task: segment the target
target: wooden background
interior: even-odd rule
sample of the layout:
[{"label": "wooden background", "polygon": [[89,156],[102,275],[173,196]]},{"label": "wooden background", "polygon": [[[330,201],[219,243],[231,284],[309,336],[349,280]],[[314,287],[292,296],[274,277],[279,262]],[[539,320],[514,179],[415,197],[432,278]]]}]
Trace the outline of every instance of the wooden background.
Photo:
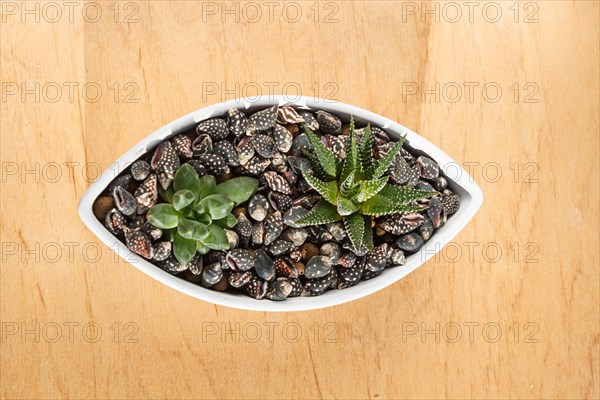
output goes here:
[{"label": "wooden background", "polygon": [[[178,1],[57,3],[62,15],[42,2],[1,2],[1,212],[1,329],[0,392],[3,398],[418,398],[596,398],[600,396],[598,185],[599,81],[599,3],[594,1],[476,2],[469,21],[469,8],[458,1],[460,14],[447,3],[373,1],[254,3],[227,3],[228,15],[219,2]],[[275,314],[240,311],[206,304],[161,285],[113,255],[79,220],[75,207],[92,180],[126,150],[163,124],[202,106],[244,95],[279,93],[285,88],[289,95],[325,96],[362,107],[400,122],[428,138],[473,172],[486,197],[481,211],[438,260],[432,260],[405,279],[363,300],[313,312]],[[439,14],[425,14],[425,6]]]}]

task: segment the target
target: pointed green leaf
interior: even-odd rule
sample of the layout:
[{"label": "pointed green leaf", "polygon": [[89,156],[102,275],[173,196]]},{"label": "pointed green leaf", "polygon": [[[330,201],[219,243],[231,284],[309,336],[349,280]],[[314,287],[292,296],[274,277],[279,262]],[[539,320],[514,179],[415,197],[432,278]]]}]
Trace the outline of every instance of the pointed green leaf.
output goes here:
[{"label": "pointed green leaf", "polygon": [[384,176],[384,177],[377,179],[367,181],[363,181],[359,183],[360,188],[358,194],[353,197],[354,202],[362,203],[371,198],[382,190],[386,185],[389,178],[388,176]]},{"label": "pointed green leaf", "polygon": [[373,230],[371,226],[371,217],[367,215],[363,216],[365,229],[364,227],[363,245],[370,251],[374,250],[373,235]]},{"label": "pointed green leaf", "polygon": [[173,182],[173,187],[175,191],[183,190],[186,189],[196,193],[198,188],[199,180],[198,174],[193,167],[189,163],[185,163],[176,171]]},{"label": "pointed green leaf", "polygon": [[421,207],[408,205],[400,203],[394,203],[378,194],[360,205],[360,213],[368,215],[379,216],[404,212],[414,212],[421,211],[425,208]]},{"label": "pointed green leaf", "polygon": [[155,205],[151,207],[147,214],[147,218],[150,223],[155,226],[162,229],[166,229],[175,228],[178,224],[180,215],[171,204],[164,203],[160,203]]},{"label": "pointed green leaf", "polygon": [[304,177],[311,187],[317,191],[324,199],[333,204],[336,204],[338,196],[338,190],[336,181],[328,182],[324,182],[315,177],[311,175],[304,169],[302,169],[302,173]]},{"label": "pointed green leaf", "polygon": [[234,202],[224,195],[218,194],[214,194],[206,197],[200,201],[197,205],[198,209],[202,208],[204,212],[210,215],[213,220],[216,220],[224,218],[231,212],[234,206]]},{"label": "pointed green leaf", "polygon": [[405,137],[402,137],[399,141],[395,143],[393,147],[380,159],[376,162],[375,167],[372,178],[378,178],[382,176],[389,168],[394,159],[399,152],[401,148],[404,141]]},{"label": "pointed green leaf", "polygon": [[225,195],[235,202],[236,206],[248,200],[256,191],[258,187],[258,180],[254,178],[245,176],[243,177],[236,177],[223,182],[217,185],[215,189],[215,193]]},{"label": "pointed green leaf", "polygon": [[229,249],[229,243],[226,235],[222,228],[214,224],[209,226],[209,233],[206,238],[201,241],[203,245],[213,250],[217,250],[221,251]]},{"label": "pointed green leaf", "polygon": [[305,149],[301,149],[306,159],[310,162],[312,170],[314,175],[320,179],[323,180],[327,179],[327,175],[323,170],[322,166],[320,164],[318,159],[314,153],[305,150]]},{"label": "pointed green leaf", "polygon": [[304,123],[304,129],[307,136],[313,148],[321,166],[323,170],[328,177],[332,179],[336,177],[340,168],[341,164],[339,160],[335,154],[321,142],[317,136]]},{"label": "pointed green leaf", "polygon": [[344,217],[344,225],[353,246],[356,251],[360,251],[363,242],[365,225],[363,217],[359,214],[354,214]]},{"label": "pointed green leaf", "polygon": [[181,218],[179,224],[177,228],[177,233],[183,237],[187,239],[202,240],[208,235],[209,231],[207,226],[194,220],[190,220],[185,218]]},{"label": "pointed green leaf", "polygon": [[341,182],[340,191],[340,195],[343,195],[347,197],[347,198],[351,198],[358,193],[359,185],[355,184],[355,171],[352,171],[348,177],[343,181]]},{"label": "pointed green leaf", "polygon": [[173,247],[173,252],[176,259],[182,264],[186,264],[190,262],[193,258],[195,254],[196,250],[196,241],[192,239],[187,239],[183,237],[177,233],[174,240]]},{"label": "pointed green leaf", "polygon": [[362,166],[364,173],[365,179],[369,180],[373,178],[374,167],[372,143],[372,133],[371,128],[369,123],[363,133],[359,150],[359,156]]},{"label": "pointed green leaf", "polygon": [[173,196],[173,205],[175,209],[179,211],[191,204],[196,200],[194,193],[191,190],[183,189],[177,191]]},{"label": "pointed green leaf", "polygon": [[340,181],[345,181],[351,173],[354,173],[355,177],[354,179],[358,180],[362,180],[362,169],[358,157],[358,151],[356,142],[356,138],[353,117],[351,117],[350,122],[350,139],[347,151],[346,152],[346,158],[344,159],[342,171],[340,178]]},{"label": "pointed green leaf", "polygon": [[342,219],[342,218],[337,211],[336,206],[329,203],[325,200],[322,200],[314,206],[308,213],[296,221],[295,224],[300,227],[304,226],[319,225],[338,221]]},{"label": "pointed green leaf", "polygon": [[430,198],[437,193],[433,191],[418,190],[406,187],[387,184],[379,193],[380,196],[385,198],[394,203],[399,203],[404,204],[421,199]]},{"label": "pointed green leaf", "polygon": [[349,199],[342,196],[338,197],[337,207],[338,213],[343,216],[346,216],[356,212],[359,208],[359,205],[356,204]]}]

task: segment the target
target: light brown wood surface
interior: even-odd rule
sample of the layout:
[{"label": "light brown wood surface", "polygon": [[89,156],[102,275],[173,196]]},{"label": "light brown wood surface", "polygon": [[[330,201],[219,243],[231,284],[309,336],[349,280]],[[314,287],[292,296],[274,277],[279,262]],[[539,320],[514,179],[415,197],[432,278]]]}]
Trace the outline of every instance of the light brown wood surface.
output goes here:
[{"label": "light brown wood surface", "polygon": [[[43,2],[1,2],[1,101],[1,323],[0,391],[2,398],[445,398],[600,398],[598,185],[599,89],[599,2],[590,1],[476,2],[469,22],[469,8],[459,2],[461,17],[445,3],[372,1],[257,3],[261,16],[247,3],[227,3],[234,14],[225,14],[220,2],[76,2],[70,6],[58,2],[61,18]],[[160,284],[117,257],[82,224],[75,210],[79,199],[95,177],[134,144],[165,123],[202,106],[244,95],[278,93],[285,87],[292,94],[328,97],[365,108],[404,124],[429,139],[473,172],[486,197],[481,211],[436,261],[432,260],[401,281],[365,299],[319,311],[284,314],[248,312],[216,306],[188,297]],[[39,21],[23,9],[39,7]],[[439,21],[422,9],[439,9]],[[438,85],[439,100],[425,92]]]}]

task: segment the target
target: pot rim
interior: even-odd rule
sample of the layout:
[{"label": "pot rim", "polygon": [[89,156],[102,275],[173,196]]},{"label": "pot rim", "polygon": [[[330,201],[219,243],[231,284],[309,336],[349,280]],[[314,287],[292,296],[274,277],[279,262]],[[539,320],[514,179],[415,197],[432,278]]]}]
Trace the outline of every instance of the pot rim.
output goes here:
[{"label": "pot rim", "polygon": [[[473,179],[461,166],[442,150],[415,132],[392,120],[358,107],[332,100],[301,96],[293,98],[283,95],[270,95],[253,98],[239,98],[201,108],[177,119],[160,128],[136,144],[115,161],[88,189],[79,202],[78,212],[85,225],[101,240],[121,257],[141,271],[160,282],[187,295],[212,303],[245,310],[279,312],[312,310],[341,304],[364,297],[383,289],[408,275],[434,256],[462,230],[478,211],[483,201],[483,193]],[[395,140],[406,133],[409,146],[424,153],[439,163],[441,171],[454,174],[448,179],[450,187],[461,196],[461,207],[425,244],[417,253],[407,256],[407,265],[384,269],[382,275],[342,290],[328,290],[321,296],[288,298],[284,301],[257,300],[245,295],[214,291],[172,275],[132,252],[106,228],[93,214],[92,207],[95,200],[118,175],[142,155],[152,150],[164,140],[194,127],[201,121],[213,117],[223,117],[231,107],[247,110],[260,109],[276,105],[283,106],[288,105],[303,109],[321,109],[346,118],[353,115],[356,120],[363,120],[383,129]]]}]

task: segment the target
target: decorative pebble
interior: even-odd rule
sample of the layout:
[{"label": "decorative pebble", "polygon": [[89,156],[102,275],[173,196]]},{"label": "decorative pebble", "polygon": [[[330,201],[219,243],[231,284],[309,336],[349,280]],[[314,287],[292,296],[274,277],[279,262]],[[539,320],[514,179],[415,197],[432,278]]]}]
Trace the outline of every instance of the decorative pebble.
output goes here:
[{"label": "decorative pebble", "polygon": [[233,108],[228,111],[227,122],[228,130],[236,136],[240,137],[244,135],[247,129],[248,125],[248,120],[245,114],[235,108]]},{"label": "decorative pebble", "polygon": [[267,200],[264,195],[260,194],[256,194],[250,201],[248,206],[248,210],[250,217],[256,221],[263,221],[266,217],[269,211],[270,206]]},{"label": "decorative pebble", "polygon": [[292,285],[286,278],[280,278],[270,284],[268,289],[266,293],[266,297],[271,300],[280,301],[285,300],[289,296],[293,289]]},{"label": "decorative pebble", "polygon": [[278,106],[274,106],[269,108],[259,111],[253,114],[249,119],[249,124],[247,134],[251,135],[258,131],[263,131],[272,128],[275,124],[278,113]]},{"label": "decorative pebble", "polygon": [[318,255],[319,253],[319,249],[315,244],[311,243],[306,243],[302,245],[300,250],[302,255],[302,259],[305,263],[309,261],[312,258]]},{"label": "decorative pebble", "polygon": [[332,114],[325,111],[317,111],[316,116],[317,121],[318,121],[321,132],[328,134],[337,134],[341,133],[341,129],[342,123],[340,119],[336,116]]},{"label": "decorative pebble", "polygon": [[224,119],[214,118],[202,122],[197,126],[196,131],[198,135],[205,134],[210,136],[214,141],[218,141],[222,140],[226,138],[228,134],[228,127],[226,122]]},{"label": "decorative pebble", "polygon": [[305,272],[305,276],[308,278],[318,278],[322,277],[326,275],[330,272],[332,265],[330,258],[325,256],[314,256],[309,259],[306,265]]},{"label": "decorative pebble", "polygon": [[460,206],[460,198],[458,195],[454,194],[453,195],[445,196],[442,201],[444,209],[446,213],[446,215],[451,215],[457,212]]},{"label": "decorative pebble", "polygon": [[129,216],[135,213],[137,209],[137,204],[134,196],[122,187],[120,186],[116,186],[113,192],[113,197],[114,203],[117,209],[123,214]]},{"label": "decorative pebble", "polygon": [[277,211],[267,217],[264,222],[265,235],[264,238],[264,244],[267,246],[273,243],[281,234],[283,230],[283,221],[281,213]]},{"label": "decorative pebble", "polygon": [[151,171],[151,167],[146,161],[142,160],[138,160],[131,165],[130,169],[131,175],[135,180],[140,181],[144,180],[149,175]]},{"label": "decorative pebble", "polygon": [[107,189],[107,194],[112,195],[114,190],[117,186],[121,187],[126,190],[128,190],[132,177],[130,174],[126,174],[118,177],[110,183]]},{"label": "decorative pebble", "polygon": [[95,216],[100,220],[104,220],[109,211],[114,207],[114,201],[112,197],[108,196],[100,196],[94,201],[92,209]]},{"label": "decorative pebble", "polygon": [[180,161],[170,142],[166,141],[158,146],[153,156],[150,164],[152,169],[154,169],[157,173],[159,182],[162,188],[166,190],[172,182],[176,171],[180,166]]},{"label": "decorative pebble", "polygon": [[293,228],[300,228],[300,226],[296,225],[295,222],[308,213],[309,210],[304,208],[300,206],[292,206],[284,215],[283,220],[285,224]]},{"label": "decorative pebble", "polygon": [[255,254],[256,261],[255,266],[255,270],[258,276],[262,278],[267,281],[272,280],[275,276],[275,271],[276,273],[274,262],[267,254],[263,249],[258,249]]},{"label": "decorative pebble", "polygon": [[420,156],[416,161],[416,165],[419,176],[428,180],[433,180],[437,178],[439,174],[439,167],[437,163],[431,159],[424,156]]},{"label": "decorative pebble", "polygon": [[220,263],[214,263],[203,268],[202,274],[202,284],[208,287],[212,286],[218,283],[223,277],[223,272]]},{"label": "decorative pebble", "polygon": [[427,210],[427,214],[432,221],[433,225],[436,229],[442,226],[446,221],[446,212],[443,205],[441,200],[435,197],[430,200],[429,205]]},{"label": "decorative pebble", "polygon": [[284,124],[293,124],[300,123],[304,122],[304,118],[292,107],[285,106],[279,108],[277,118],[277,122]]},{"label": "decorative pebble", "polygon": [[396,246],[400,249],[404,251],[411,252],[416,252],[422,247],[424,242],[422,238],[419,234],[415,233],[410,233],[399,238],[396,242]]}]

